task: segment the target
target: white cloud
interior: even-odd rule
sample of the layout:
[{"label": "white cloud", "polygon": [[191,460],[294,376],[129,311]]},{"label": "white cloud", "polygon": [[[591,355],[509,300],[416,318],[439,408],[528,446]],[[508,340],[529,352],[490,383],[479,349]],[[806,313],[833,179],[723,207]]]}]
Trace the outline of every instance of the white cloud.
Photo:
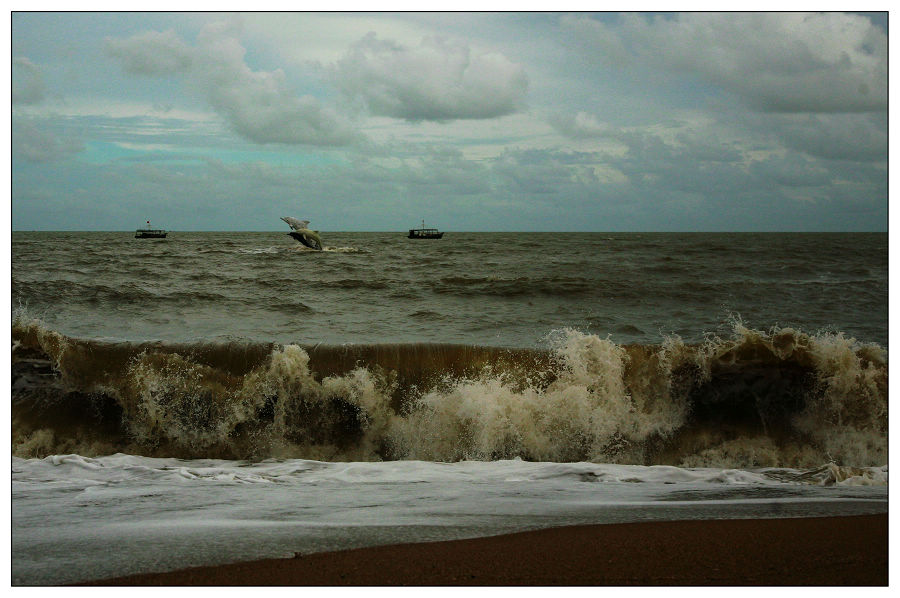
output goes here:
[{"label": "white cloud", "polygon": [[856,112],[885,110],[887,105],[887,35],[864,16],[838,13],[807,14],[801,13],[716,13],[682,13],[673,18],[627,15],[615,27],[585,16],[568,16],[562,19],[562,26],[586,44],[585,50],[612,64],[626,65],[633,61],[663,69],[691,73],[707,83],[736,94],[757,110],[775,112]]},{"label": "white cloud", "polygon": [[198,45],[190,48],[172,32],[142,34],[123,40],[107,40],[107,50],[110,55],[119,59],[127,72],[145,75],[171,75],[187,72],[191,82],[238,134],[256,143],[307,144],[329,146],[349,144],[359,137],[350,124],[310,95],[299,96],[287,87],[283,71],[253,71],[245,62],[245,49],[239,40],[240,29],[237,22],[216,22],[205,27],[198,36]]},{"label": "white cloud", "polygon": [[[459,120],[448,122],[426,121],[415,122],[398,120],[390,117],[373,117],[366,120],[363,129],[369,139],[382,151],[395,152],[402,145],[408,143],[417,147],[423,145],[440,145],[457,149],[467,160],[482,160],[499,156],[511,146],[521,149],[538,149],[557,146],[560,141],[559,135],[542,120],[527,111],[498,118],[474,122],[470,120]],[[377,148],[369,146],[370,151]]]},{"label": "white cloud", "polygon": [[45,91],[45,86],[41,69],[27,58],[23,57],[13,59],[12,68],[12,104],[33,104],[38,103],[44,99]]},{"label": "white cloud", "polygon": [[462,119],[488,119],[513,113],[522,108],[528,83],[524,68],[498,53],[474,54],[468,46],[439,38],[424,38],[418,47],[408,47],[392,41],[378,39],[373,32],[354,45],[348,54],[334,66],[335,75],[342,90],[352,97],[361,98],[373,114],[415,121],[427,120],[442,121]]},{"label": "white cloud", "polygon": [[429,30],[409,21],[409,13],[355,13],[301,12],[279,13],[256,12],[240,14],[243,28],[256,43],[266,46],[289,62],[296,64],[318,63],[329,64],[336,62],[347,54],[347,49],[369,32],[376,31],[384,37],[407,43],[417,43]]},{"label": "white cloud", "polygon": [[116,145],[124,149],[143,152],[158,152],[162,151],[169,152],[179,150],[178,146],[170,144],[136,143],[138,142],[115,142]]}]

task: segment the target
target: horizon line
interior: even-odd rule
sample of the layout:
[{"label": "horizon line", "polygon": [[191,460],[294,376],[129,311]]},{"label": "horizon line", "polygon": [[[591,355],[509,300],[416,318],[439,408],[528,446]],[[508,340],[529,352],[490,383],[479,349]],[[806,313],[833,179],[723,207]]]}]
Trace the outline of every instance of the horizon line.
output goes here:
[{"label": "horizon line", "polygon": [[[605,230],[535,230],[531,229],[513,230],[456,230],[442,229],[443,233],[486,234],[515,233],[562,234],[845,234],[876,233],[887,234],[890,230],[741,230],[737,229],[717,230]],[[12,233],[23,232],[84,233],[134,233],[135,229],[11,229]],[[215,229],[163,229],[168,233],[270,233],[279,234],[284,232],[280,229],[274,230],[237,230]],[[410,229],[393,229],[391,230],[317,230],[321,233],[363,233],[382,234],[405,233]]]}]

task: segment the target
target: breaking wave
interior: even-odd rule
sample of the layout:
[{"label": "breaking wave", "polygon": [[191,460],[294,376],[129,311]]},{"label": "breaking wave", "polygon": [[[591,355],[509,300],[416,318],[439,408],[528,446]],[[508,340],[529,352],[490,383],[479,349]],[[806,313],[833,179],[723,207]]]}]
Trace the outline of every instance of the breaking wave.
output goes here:
[{"label": "breaking wave", "polygon": [[408,459],[438,461],[510,459],[702,467],[833,467],[820,472],[838,481],[855,475],[855,470],[887,464],[887,359],[884,349],[835,333],[808,334],[788,327],[759,332],[735,323],[730,338],[709,335],[704,343],[688,344],[673,336],[656,345],[618,345],[607,339],[570,329],[553,331],[544,350],[441,344],[307,346],[233,341],[183,344],[113,342],[72,338],[47,328],[41,321],[18,318],[13,323],[12,407],[12,453],[25,458],[74,453],[89,457],[117,453],[160,457],[237,459],[300,458],[332,461]]}]

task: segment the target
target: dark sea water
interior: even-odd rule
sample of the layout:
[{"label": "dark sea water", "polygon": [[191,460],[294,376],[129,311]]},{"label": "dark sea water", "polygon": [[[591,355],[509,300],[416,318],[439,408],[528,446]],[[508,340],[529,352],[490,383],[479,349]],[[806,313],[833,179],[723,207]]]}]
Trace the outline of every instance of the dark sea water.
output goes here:
[{"label": "dark sea water", "polygon": [[323,233],[326,252],[310,251],[282,233],[171,233],[166,240],[135,240],[132,233],[16,233],[12,235],[12,307],[20,306],[58,332],[84,338],[184,341],[232,338],[281,343],[398,343],[421,342],[543,348],[548,332],[568,327],[610,338],[617,343],[659,343],[663,335],[680,335],[687,343],[702,340],[705,334],[730,328],[733,315],[757,329],[788,325],[812,333],[827,330],[887,346],[887,234],[670,234],[448,233],[442,240],[408,240],[403,233]]},{"label": "dark sea water", "polygon": [[[536,460],[717,465],[819,465],[833,458],[861,466],[883,465],[887,375],[887,236],[882,234],[447,234],[442,240],[410,240],[400,233],[325,233],[325,251],[309,250],[283,233],[173,233],[165,240],[138,240],[130,233],[22,233],[12,234],[12,278],[14,366],[14,455],[35,456],[64,452],[95,455],[110,452],[182,457],[460,460],[521,457]],[[68,416],[46,406],[62,400]],[[873,435],[860,446],[856,432]],[[767,445],[750,450],[745,442]]]},{"label": "dark sea water", "polygon": [[465,537],[552,525],[658,519],[823,515],[887,511],[888,239],[886,234],[658,234],[450,233],[440,240],[408,240],[403,233],[321,233],[325,251],[308,250],[283,233],[172,233],[165,240],[136,240],[131,233],[12,233],[12,381],[13,583],[58,583],[183,566],[394,542]]}]

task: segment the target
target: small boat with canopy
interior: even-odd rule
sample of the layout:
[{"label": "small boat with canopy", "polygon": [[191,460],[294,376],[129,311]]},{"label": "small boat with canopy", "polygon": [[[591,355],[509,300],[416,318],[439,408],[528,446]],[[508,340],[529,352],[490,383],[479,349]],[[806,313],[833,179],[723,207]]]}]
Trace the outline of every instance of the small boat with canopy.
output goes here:
[{"label": "small boat with canopy", "polygon": [[167,231],[160,229],[155,229],[151,228],[150,220],[146,220],[146,227],[137,229],[135,234],[135,238],[166,238],[167,235]]},{"label": "small boat with canopy", "polygon": [[425,228],[425,224],[423,219],[422,224],[422,228],[414,229],[409,229],[408,238],[411,239],[440,239],[443,237],[444,233],[434,228]]}]

